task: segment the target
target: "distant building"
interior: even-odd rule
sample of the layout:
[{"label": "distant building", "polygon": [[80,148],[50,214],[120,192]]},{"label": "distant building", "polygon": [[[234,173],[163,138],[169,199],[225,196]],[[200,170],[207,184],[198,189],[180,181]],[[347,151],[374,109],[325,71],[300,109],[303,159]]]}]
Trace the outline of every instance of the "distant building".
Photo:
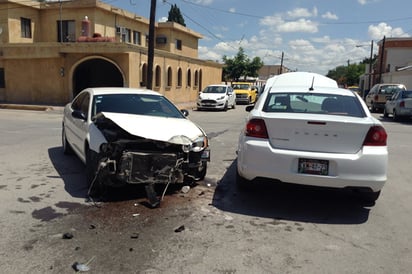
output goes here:
[{"label": "distant building", "polygon": [[368,91],[374,84],[381,83],[400,83],[405,85],[408,89],[412,89],[412,37],[402,38],[385,38],[377,42],[379,49],[378,56],[376,62],[372,65],[371,78],[371,85],[369,88],[369,65],[366,65],[366,73],[360,77],[359,87],[364,92]]},{"label": "distant building", "polygon": [[[96,0],[46,1],[42,2],[26,0],[0,0],[0,101],[12,103],[55,104],[66,104],[84,88],[94,86],[146,87],[147,77],[149,20],[140,16]],[[163,94],[177,104],[194,104],[200,91],[204,86],[221,82],[222,64],[198,59],[198,41],[202,36],[192,30],[173,22],[157,22],[155,26],[155,49],[153,71],[153,89]]]}]

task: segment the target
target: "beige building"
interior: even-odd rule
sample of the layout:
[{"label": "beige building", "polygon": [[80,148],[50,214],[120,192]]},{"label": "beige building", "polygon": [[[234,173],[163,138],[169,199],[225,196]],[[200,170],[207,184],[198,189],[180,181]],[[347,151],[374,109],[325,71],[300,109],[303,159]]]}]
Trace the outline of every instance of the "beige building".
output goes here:
[{"label": "beige building", "polygon": [[[147,80],[148,44],[149,20],[140,16],[96,0],[46,1],[42,2],[23,0],[0,0],[0,102],[12,103],[53,104],[59,105],[67,103],[83,89],[87,87],[108,86],[145,87]],[[176,23],[168,22],[163,23],[157,22],[155,26],[155,49],[153,67],[153,89],[163,94],[178,105],[194,105],[199,91],[208,84],[221,83],[222,64],[198,59],[198,41],[202,38],[200,34]]]}]

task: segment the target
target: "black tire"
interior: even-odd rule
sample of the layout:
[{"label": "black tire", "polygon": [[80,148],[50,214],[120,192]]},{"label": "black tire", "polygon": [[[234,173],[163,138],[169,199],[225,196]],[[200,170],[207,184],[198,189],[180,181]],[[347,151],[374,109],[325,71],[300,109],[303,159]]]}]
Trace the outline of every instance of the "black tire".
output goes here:
[{"label": "black tire", "polygon": [[69,143],[68,144],[67,138],[65,133],[64,124],[62,127],[62,145],[63,153],[66,155],[71,155],[73,154],[73,150]]},{"label": "black tire", "polygon": [[194,180],[199,181],[204,180],[206,176],[207,170],[207,162],[202,162],[202,167],[199,171],[199,168],[196,173],[196,179]]},{"label": "black tire", "polygon": [[225,105],[223,109],[223,111],[227,111],[228,109],[228,100],[227,102],[226,100]]},{"label": "black tire", "polygon": [[394,110],[393,113],[393,120],[395,121],[399,121],[400,119],[400,117],[396,114],[396,110]]},{"label": "black tire", "polygon": [[362,195],[362,202],[363,202],[368,206],[374,206],[376,202],[377,199],[379,198],[381,191],[376,191],[378,192],[365,192],[361,193]]},{"label": "black tire", "polygon": [[89,149],[88,145],[86,148],[86,175],[87,185],[89,186],[93,183],[95,182],[92,182],[98,178],[96,178],[97,166],[97,156],[95,152]]},{"label": "black tire", "polygon": [[242,190],[246,190],[250,188],[251,182],[251,181],[246,179],[240,175],[238,171],[236,171],[236,184],[238,189]]},{"label": "black tire", "polygon": [[388,118],[389,115],[388,114],[386,110],[386,107],[385,107],[383,112],[383,116],[384,118]]},{"label": "black tire", "polygon": [[371,111],[372,113],[376,112],[376,108],[374,103],[372,101],[371,105],[372,103],[371,107]]},{"label": "black tire", "polygon": [[232,109],[235,109],[236,107],[236,103],[234,102],[233,101]]}]

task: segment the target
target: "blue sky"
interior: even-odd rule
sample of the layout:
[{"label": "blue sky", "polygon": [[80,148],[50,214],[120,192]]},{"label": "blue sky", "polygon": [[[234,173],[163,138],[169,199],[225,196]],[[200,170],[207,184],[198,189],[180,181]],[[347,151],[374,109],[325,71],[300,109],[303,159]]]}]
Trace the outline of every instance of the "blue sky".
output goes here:
[{"label": "blue sky", "polygon": [[[309,71],[325,74],[336,67],[350,63],[357,63],[370,56],[370,46],[372,41],[375,54],[378,49],[377,42],[385,37],[410,37],[412,33],[412,1],[405,0],[282,0],[157,0],[156,21],[166,20],[171,4],[176,4],[182,12],[187,27],[203,35],[203,39],[199,40],[199,58],[221,62],[223,56],[233,57],[241,46],[249,58],[260,57],[266,65],[280,65],[282,53],[284,53],[283,65],[290,69],[301,71]],[[141,16],[149,18],[151,0],[103,0],[109,4],[127,10]]]}]

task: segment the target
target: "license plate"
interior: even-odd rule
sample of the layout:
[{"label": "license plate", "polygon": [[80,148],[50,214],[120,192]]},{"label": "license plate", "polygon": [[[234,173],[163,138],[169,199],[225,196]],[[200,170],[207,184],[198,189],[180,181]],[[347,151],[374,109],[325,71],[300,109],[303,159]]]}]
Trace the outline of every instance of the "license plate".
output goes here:
[{"label": "license plate", "polygon": [[307,174],[322,175],[328,175],[328,171],[329,161],[325,160],[309,159],[305,159],[301,158],[299,159],[298,172],[301,173]]}]

